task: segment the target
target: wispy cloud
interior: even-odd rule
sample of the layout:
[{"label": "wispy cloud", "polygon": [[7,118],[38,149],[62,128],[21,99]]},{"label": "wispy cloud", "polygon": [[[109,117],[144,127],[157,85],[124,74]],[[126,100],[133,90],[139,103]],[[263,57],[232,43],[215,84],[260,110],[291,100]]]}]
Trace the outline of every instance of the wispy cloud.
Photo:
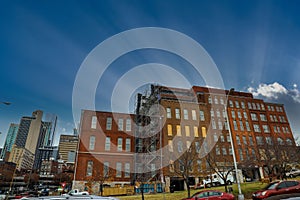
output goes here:
[{"label": "wispy cloud", "polygon": [[259,86],[257,88],[249,87],[248,90],[250,92],[255,96],[262,96],[271,99],[278,99],[279,95],[285,95],[289,93],[289,91],[282,85],[276,82],[275,82],[271,84],[263,84],[265,83],[259,84]]}]

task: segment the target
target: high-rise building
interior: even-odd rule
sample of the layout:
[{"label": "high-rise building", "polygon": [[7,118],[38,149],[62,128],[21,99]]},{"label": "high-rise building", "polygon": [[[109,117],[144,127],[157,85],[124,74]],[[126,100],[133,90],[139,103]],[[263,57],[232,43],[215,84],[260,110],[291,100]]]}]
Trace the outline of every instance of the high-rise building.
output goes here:
[{"label": "high-rise building", "polygon": [[15,143],[16,138],[19,126],[18,124],[11,123],[7,134],[4,146],[2,151],[0,155],[0,159],[7,161],[9,156],[10,151],[11,152],[13,144]]},{"label": "high-rise building", "polygon": [[19,127],[16,138],[15,142],[16,146],[21,147],[25,147],[26,142],[29,130],[31,123],[32,119],[33,120],[35,119],[32,117],[28,117],[24,116],[26,117],[22,117],[20,121]]},{"label": "high-rise building", "polygon": [[33,119],[34,118],[31,122],[27,137],[25,145],[25,148],[31,152],[31,153],[35,154],[35,153],[38,143],[40,133],[42,124],[42,121],[43,111],[39,110],[32,112]]},{"label": "high-rise building", "polygon": [[77,149],[78,143],[78,135],[60,135],[59,146],[58,145],[59,151],[59,158],[65,162],[74,163],[75,161],[75,157]]}]

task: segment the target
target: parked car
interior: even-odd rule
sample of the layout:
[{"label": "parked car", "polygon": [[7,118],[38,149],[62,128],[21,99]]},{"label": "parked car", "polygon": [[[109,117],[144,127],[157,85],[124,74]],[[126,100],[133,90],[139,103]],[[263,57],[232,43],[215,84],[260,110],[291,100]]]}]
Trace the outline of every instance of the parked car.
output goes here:
[{"label": "parked car", "polygon": [[286,181],[276,181],[271,183],[266,187],[262,190],[256,191],[258,192],[253,193],[252,198],[252,199],[256,200],[257,199],[264,199],[273,196],[285,194],[300,193],[300,181],[293,180],[290,180]]},{"label": "parked car", "polygon": [[205,191],[201,191],[196,193],[189,198],[185,198],[181,200],[213,200],[217,199],[228,200],[234,200],[234,195],[232,195],[232,194],[219,191],[213,190],[207,190]]},{"label": "parked car", "polygon": [[286,173],[286,176],[292,178],[300,175],[300,170],[298,169],[291,169],[290,171]]}]

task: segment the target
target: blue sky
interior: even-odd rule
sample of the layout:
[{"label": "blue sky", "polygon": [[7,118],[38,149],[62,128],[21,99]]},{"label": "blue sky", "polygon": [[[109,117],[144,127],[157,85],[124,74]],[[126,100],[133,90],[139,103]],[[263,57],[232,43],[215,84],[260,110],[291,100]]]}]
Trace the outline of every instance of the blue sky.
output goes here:
[{"label": "blue sky", "polygon": [[[87,55],[100,43],[110,37],[123,31],[143,27],[160,27],[175,30],[187,35],[195,40],[204,47],[216,64],[223,79],[226,89],[233,88],[242,91],[251,91],[259,98],[284,104],[295,136],[300,135],[300,95],[299,91],[300,81],[299,77],[300,67],[300,15],[298,11],[300,2],[295,0],[252,1],[175,1],[171,0],[157,1],[153,0],[129,1],[94,1],[90,0],[68,1],[55,0],[43,1],[8,1],[3,1],[0,10],[0,64],[1,68],[0,79],[0,101],[8,101],[13,103],[9,106],[0,105],[0,148],[3,144],[7,130],[11,122],[18,123],[22,116],[29,116],[35,109],[40,109],[47,113],[55,113],[58,117],[58,126],[57,133],[71,133],[74,126],[72,111],[72,92],[77,72]],[[100,87],[95,98],[97,110],[110,110],[110,98],[114,86],[121,76],[134,66],[150,62],[155,62],[170,65],[186,76],[193,85],[205,85],[202,79],[196,76],[185,61],[170,53],[157,50],[148,49],[132,52],[119,58],[109,68],[99,82]]]}]

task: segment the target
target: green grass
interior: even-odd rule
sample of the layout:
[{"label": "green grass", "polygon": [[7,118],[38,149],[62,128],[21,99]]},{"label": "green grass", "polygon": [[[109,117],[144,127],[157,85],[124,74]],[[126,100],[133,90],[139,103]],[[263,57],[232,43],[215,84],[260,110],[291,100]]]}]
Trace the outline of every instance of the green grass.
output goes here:
[{"label": "green grass", "polygon": [[[173,193],[167,193],[149,194],[145,194],[145,200],[179,200],[187,197],[187,191],[177,191]],[[261,182],[250,182],[248,183],[242,183],[241,186],[242,193],[244,194],[246,200],[247,199],[252,199],[252,197],[251,197],[253,193],[254,192],[263,188],[267,185],[266,183],[262,184]],[[139,194],[140,195],[126,196],[119,196],[118,198],[121,200],[128,200],[137,199],[135,200],[141,199],[141,195]],[[237,197],[238,193],[238,189],[237,184],[233,184],[235,185],[232,185],[233,190],[233,194]],[[225,191],[224,185],[219,187],[210,188],[214,190]],[[205,190],[206,189],[201,189],[195,190],[191,189],[191,195],[199,191]],[[293,180],[300,180],[300,177],[296,177],[298,178],[293,178]]]}]

